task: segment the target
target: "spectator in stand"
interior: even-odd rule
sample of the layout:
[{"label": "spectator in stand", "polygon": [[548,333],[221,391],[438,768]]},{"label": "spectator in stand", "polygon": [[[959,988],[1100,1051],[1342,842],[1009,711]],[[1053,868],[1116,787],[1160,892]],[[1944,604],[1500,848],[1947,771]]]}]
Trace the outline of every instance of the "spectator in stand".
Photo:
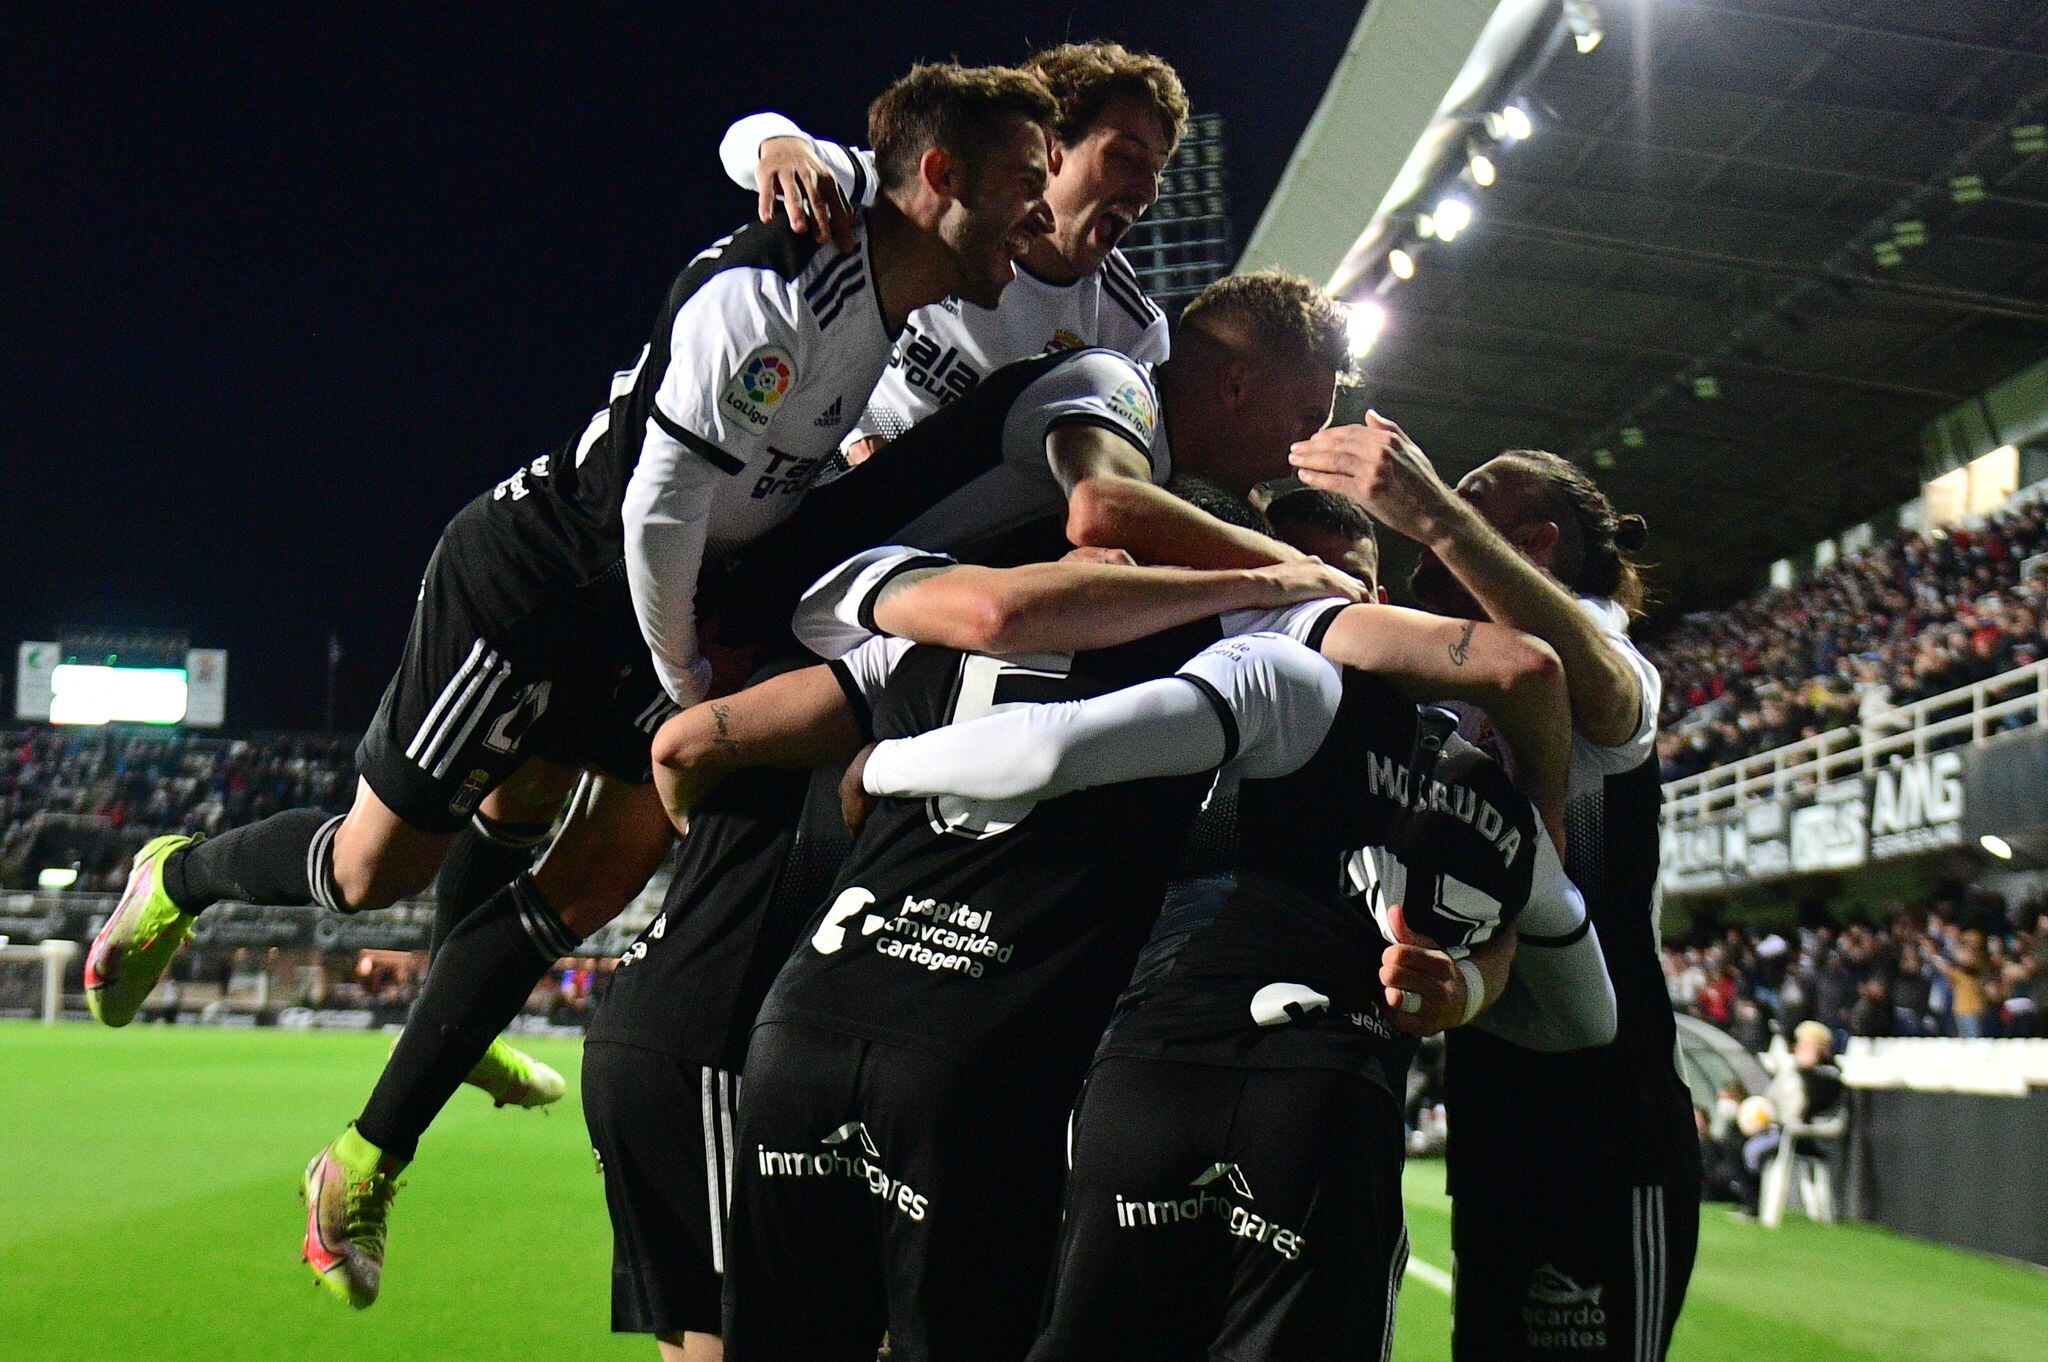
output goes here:
[{"label": "spectator in stand", "polygon": [[38,870],[53,864],[76,863],[80,872],[75,888],[119,891],[133,851],[153,835],[195,827],[211,832],[292,806],[345,807],[354,783],[353,746],[348,739],[308,736],[280,736],[254,741],[228,740],[175,731],[138,735],[132,730],[38,728],[0,735],[0,885],[32,888]]},{"label": "spectator in stand", "polygon": [[1802,1021],[1819,1020],[1838,1038],[1930,1035],[2015,1036],[2048,1034],[2048,905],[2037,899],[2011,906],[1997,894],[1974,888],[1916,909],[1894,903],[1879,923],[1805,929],[1794,940],[1751,927],[1731,929],[1709,944],[1666,947],[1664,962],[1673,1007],[1726,1029],[1754,1052],[1767,1048],[1771,1035],[1791,1035]]},{"label": "spectator in stand", "polygon": [[1981,527],[1922,533],[1903,532],[1849,556],[1792,588],[1767,590],[1724,611],[1695,614],[1647,649],[1665,677],[1665,715],[1659,751],[1667,781],[1830,729],[1861,723],[1885,731],[1899,726],[1898,706],[2002,673],[2048,656],[2043,607],[2048,603],[2048,583],[2038,574],[2022,581],[2021,564],[2048,549],[2048,506],[2039,501],[1991,516]]}]

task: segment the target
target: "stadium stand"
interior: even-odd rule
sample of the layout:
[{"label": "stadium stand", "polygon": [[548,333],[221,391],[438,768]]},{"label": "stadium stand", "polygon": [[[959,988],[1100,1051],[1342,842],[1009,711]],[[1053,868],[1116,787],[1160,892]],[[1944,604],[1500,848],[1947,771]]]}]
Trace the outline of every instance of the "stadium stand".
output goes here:
[{"label": "stadium stand", "polygon": [[2048,504],[2037,502],[1989,516],[1979,527],[1920,533],[1906,531],[1840,560],[1794,587],[1766,590],[1723,611],[1695,613],[1647,649],[1664,674],[1664,729],[1659,739],[1663,778],[1668,782],[1835,728],[1860,725],[1881,732],[1898,706],[1969,685],[2048,656],[2048,578],[2028,569],[2029,559],[2048,550]]},{"label": "stadium stand", "polygon": [[2034,897],[2014,903],[1987,889],[1962,888],[1929,903],[1897,906],[1876,923],[1806,927],[1790,933],[1734,926],[1715,939],[1664,949],[1664,968],[1674,1007],[1726,1030],[1755,1053],[1769,1049],[1773,1036],[1788,1036],[1805,1019],[1819,1020],[1835,1031],[1840,1046],[1850,1038],[1929,1037],[1987,1038],[2048,1036],[2048,899]]},{"label": "stadium stand", "polygon": [[2037,660],[2048,652],[2043,608],[2048,602],[2048,580],[2024,567],[2048,547],[2048,506],[2038,502],[1989,517],[1979,528],[1927,533],[1906,532],[1843,559],[1795,587],[1767,590],[1724,611],[1696,613],[1648,649],[1665,674],[1665,729],[1659,741],[1664,778],[1672,780],[1833,728],[1858,724],[1882,726],[1887,713],[1902,704],[1954,689]]},{"label": "stadium stand", "polygon": [[218,832],[287,808],[314,805],[343,811],[353,788],[355,739],[314,735],[260,735],[246,740],[199,737],[184,733],[36,728],[0,732],[0,888],[34,888],[39,869],[75,866],[77,890],[120,890],[132,852],[151,836],[176,831]]}]

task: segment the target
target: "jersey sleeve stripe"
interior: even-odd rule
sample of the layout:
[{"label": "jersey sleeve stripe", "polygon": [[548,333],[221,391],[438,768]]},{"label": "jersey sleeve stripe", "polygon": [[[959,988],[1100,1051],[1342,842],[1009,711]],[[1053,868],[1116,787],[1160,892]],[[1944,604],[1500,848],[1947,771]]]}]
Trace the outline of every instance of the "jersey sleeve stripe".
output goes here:
[{"label": "jersey sleeve stripe", "polygon": [[1102,292],[1125,311],[1141,328],[1150,325],[1157,310],[1139,294],[1136,301],[1116,287],[1105,275]]},{"label": "jersey sleeve stripe", "polygon": [[834,659],[826,664],[845,695],[852,710],[860,734],[864,741],[874,741],[872,713],[868,702],[851,670],[842,659]]},{"label": "jersey sleeve stripe", "polygon": [[1348,608],[1348,603],[1335,603],[1310,625],[1303,639],[1305,646],[1320,653],[1327,634],[1344,610]]},{"label": "jersey sleeve stripe", "polygon": [[867,286],[867,280],[865,274],[857,274],[851,282],[841,288],[818,317],[818,325],[821,331],[829,327],[834,320],[840,315],[848,301],[863,292]]},{"label": "jersey sleeve stripe", "polygon": [[1046,434],[1068,426],[1081,425],[1094,426],[1114,434],[1133,446],[1149,463],[1151,456],[1150,448],[1137,437],[1130,428],[1108,417],[1088,412],[1069,412],[1056,417],[1046,425]]},{"label": "jersey sleeve stripe", "polygon": [[857,606],[857,616],[860,626],[870,634],[881,634],[886,632],[877,625],[875,611],[882,595],[893,581],[910,571],[958,566],[956,560],[938,555],[905,556],[893,564],[870,584]]},{"label": "jersey sleeve stripe", "polygon": [[848,158],[851,163],[853,178],[853,192],[851,198],[851,205],[857,214],[866,197],[867,181],[864,159],[857,150],[850,149]]},{"label": "jersey sleeve stripe", "polygon": [[822,270],[816,278],[803,289],[805,297],[815,310],[823,299],[851,274],[858,271],[860,262],[859,251],[851,251],[844,254]]},{"label": "jersey sleeve stripe", "polygon": [[1182,672],[1176,674],[1177,678],[1194,686],[1207,699],[1222,725],[1225,741],[1225,752],[1218,766],[1227,765],[1238,755],[1241,739],[1235,716],[1228,703],[1218,690],[1204,678],[1194,674]]},{"label": "jersey sleeve stripe", "polygon": [[650,407],[651,419],[669,436],[727,475],[737,475],[745,472],[745,463],[669,417],[657,404]]}]

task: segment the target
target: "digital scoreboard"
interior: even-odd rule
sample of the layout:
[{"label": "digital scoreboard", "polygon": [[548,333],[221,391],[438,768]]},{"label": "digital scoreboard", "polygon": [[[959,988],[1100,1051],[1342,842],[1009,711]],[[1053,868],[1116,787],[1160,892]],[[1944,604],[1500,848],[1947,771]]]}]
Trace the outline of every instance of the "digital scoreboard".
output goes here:
[{"label": "digital scoreboard", "polygon": [[17,645],[15,719],[64,725],[145,724],[214,728],[224,722],[227,655],[223,649],[192,649],[184,635],[97,630],[67,631],[59,641],[29,641]]}]

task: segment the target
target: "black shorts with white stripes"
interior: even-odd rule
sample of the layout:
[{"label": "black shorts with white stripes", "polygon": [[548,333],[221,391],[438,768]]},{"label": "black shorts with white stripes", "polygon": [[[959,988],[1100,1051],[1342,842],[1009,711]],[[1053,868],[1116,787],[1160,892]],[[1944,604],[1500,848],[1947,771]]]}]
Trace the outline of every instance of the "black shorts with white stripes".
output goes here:
[{"label": "black shorts with white stripes", "polygon": [[1390,1356],[1395,1304],[1408,1253],[1401,1190],[1402,1114],[1385,1088],[1339,1069],[1239,1067],[1114,1054],[1096,1062],[1075,1113],[1066,1206],[1050,1321],[1029,1362],[1150,1362],[1208,1357],[1243,1362],[1368,1362]]},{"label": "black shorts with white stripes", "polygon": [[739,1075],[682,1063],[671,1056],[622,1044],[592,1041],[584,1046],[582,1073],[584,1113],[613,1225],[612,1328],[615,1332],[671,1334],[683,1331],[719,1334],[726,1211],[730,1199]]},{"label": "black shorts with white stripes", "polygon": [[748,1055],[726,1255],[725,1347],[729,1356],[792,1362],[835,1362],[872,1356],[885,1331],[896,1362],[1022,1362],[1037,1331],[1056,1240],[1064,1126],[1072,1102],[1073,1084],[1022,1053],[950,1059],[798,1022],[756,1026]]},{"label": "black shorts with white stripes", "polygon": [[425,574],[403,657],[357,752],[358,768],[379,798],[408,824],[424,832],[452,832],[463,826],[483,796],[533,756],[640,784],[651,778],[650,736],[675,709],[664,694],[634,620],[621,571],[572,590],[507,590],[519,575],[504,568],[500,535],[484,524],[492,509],[486,496],[457,516],[444,533]]},{"label": "black shorts with white stripes", "polygon": [[1523,1185],[1461,1190],[1453,1201],[1453,1248],[1457,1264],[1452,1356],[1459,1362],[1529,1362],[1583,1359],[1588,1362],[1660,1362],[1665,1358],[1694,1265],[1698,1234],[1699,1192],[1696,1184],[1612,1184],[1554,1180],[1543,1186]]}]

